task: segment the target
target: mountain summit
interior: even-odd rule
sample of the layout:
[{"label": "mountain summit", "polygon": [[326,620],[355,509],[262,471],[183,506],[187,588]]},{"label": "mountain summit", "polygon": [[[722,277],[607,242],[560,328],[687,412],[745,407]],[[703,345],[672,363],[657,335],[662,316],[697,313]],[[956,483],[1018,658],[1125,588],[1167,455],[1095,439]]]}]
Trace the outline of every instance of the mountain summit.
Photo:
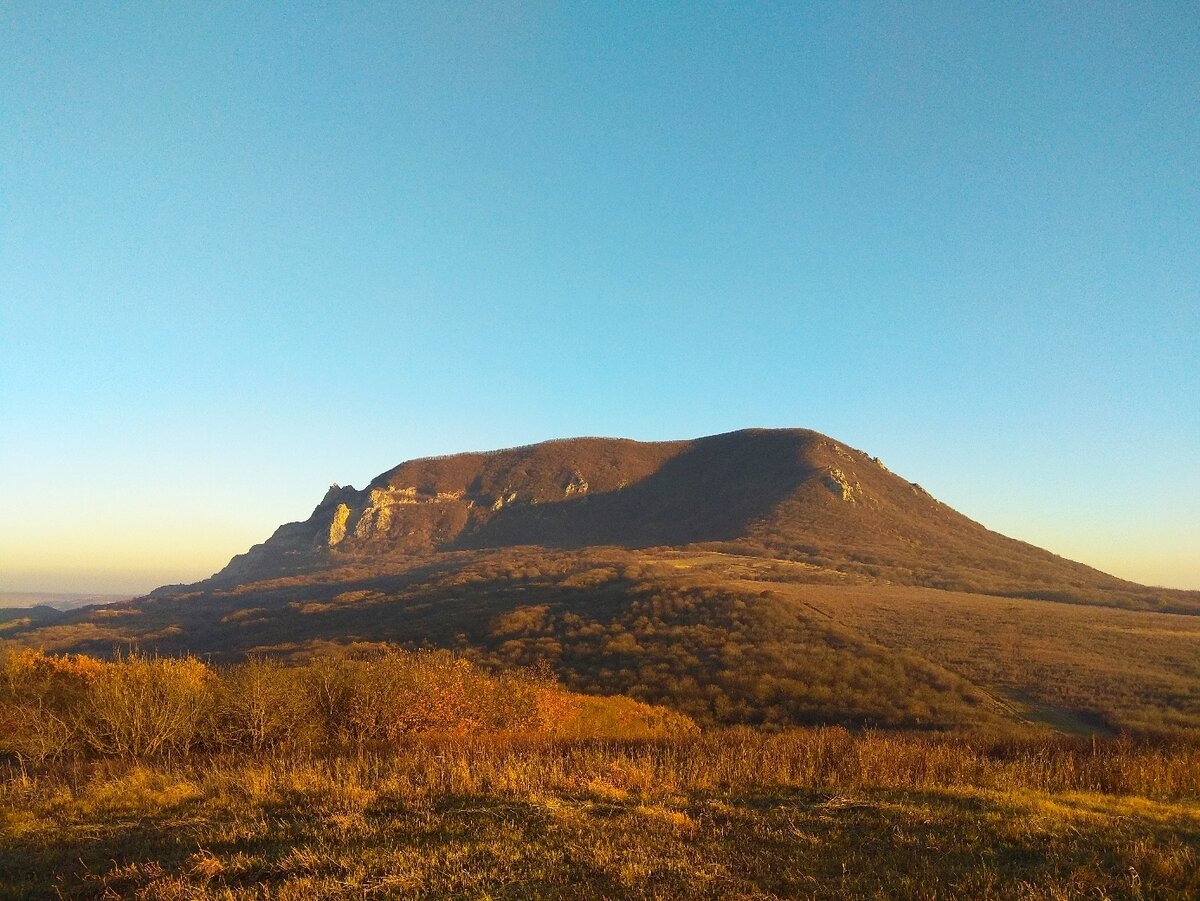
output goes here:
[{"label": "mountain summit", "polygon": [[889,471],[880,460],[817,432],[799,429],[752,429],[690,440],[650,442],[603,438],[562,439],[512,449],[411,460],[377,476],[364,490],[333,485],[306,521],[282,525],[269,540],[236,557],[209,581],[213,585],[232,585],[313,572],[354,563],[400,562],[439,552],[534,545],[562,550],[611,545],[628,549],[694,546],[792,561],[909,584],[1067,600],[1128,600],[1146,589],[989,530],[934,499],[919,486]]}]

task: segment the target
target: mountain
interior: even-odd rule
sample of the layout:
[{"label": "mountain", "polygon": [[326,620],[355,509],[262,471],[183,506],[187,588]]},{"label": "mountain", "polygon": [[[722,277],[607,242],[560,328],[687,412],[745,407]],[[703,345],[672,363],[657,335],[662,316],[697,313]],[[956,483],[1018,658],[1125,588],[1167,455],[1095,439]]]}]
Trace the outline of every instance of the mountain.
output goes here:
[{"label": "mountain", "polygon": [[880,460],[815,432],[804,430],[747,430],[687,441],[646,443],[620,439],[586,438],[551,441],[522,448],[407,461],[375,478],[365,489],[332,486],[307,520],[283,525],[266,542],[237,557],[208,584],[224,586],[317,571],[354,562],[400,561],[437,552],[532,545],[562,549],[607,546],[629,548],[704,546],[865,574],[901,584],[1154,608],[1173,606],[1169,594],[1124,581],[991,531],[935,500],[920,487],[888,471]]},{"label": "mountain", "polygon": [[691,440],[652,443],[584,437],[506,450],[406,461],[361,488],[332,486],[305,521],[288,523],[203,583],[159,588],[148,597],[61,614],[51,622],[25,618],[3,625],[0,638],[48,650],[106,654],[131,644],[164,653],[196,652],[221,660],[252,653],[298,656],[389,644],[453,648],[487,666],[549,665],[571,689],[670,705],[700,722],[779,726],[810,722],[954,728],[1037,723],[1065,731],[1200,732],[1200,593],[1146,588],[996,533],[956,512],[863,452],[807,430],[749,430]]}]

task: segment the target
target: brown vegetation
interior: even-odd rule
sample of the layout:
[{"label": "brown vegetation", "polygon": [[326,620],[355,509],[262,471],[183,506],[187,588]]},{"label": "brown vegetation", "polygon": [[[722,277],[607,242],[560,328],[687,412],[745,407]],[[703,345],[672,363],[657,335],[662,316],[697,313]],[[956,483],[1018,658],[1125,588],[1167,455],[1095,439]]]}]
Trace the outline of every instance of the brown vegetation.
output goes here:
[{"label": "brown vegetation", "polygon": [[404,648],[449,648],[491,671],[545,665],[572,690],[599,695],[623,694],[681,711],[703,725],[754,725],[772,728],[809,724],[935,729],[1040,722],[1058,730],[1105,735],[1121,732],[1166,736],[1200,729],[1200,618],[873,583],[792,562],[706,551],[596,549],[570,552],[525,548],[455,554],[389,571],[357,565],[321,574],[149,599],[84,615],[137,608],[139,616],[104,617],[102,638],[91,621],[8,635],[29,646],[109,655],[132,646],[175,656],[199,651],[233,663],[250,654],[303,658],[317,650],[394,643]]},{"label": "brown vegetation", "polygon": [[146,898],[150,899],[419,897],[599,898],[1189,898],[1200,888],[1200,750],[1128,742],[937,736],[816,728],[769,735],[745,729],[651,741],[586,741],[508,736],[418,739],[384,751],[328,755],[208,754],[149,764],[126,761],[60,764],[32,772],[11,771],[0,787],[0,897]]},{"label": "brown vegetation", "polygon": [[903,652],[914,653],[989,689],[1018,714],[1069,731],[1115,731],[1164,736],[1200,733],[1200,617],[1073,606],[1030,600],[949,593],[938,605],[931,605],[927,592],[917,589],[846,586],[808,594],[821,611],[870,639]]},{"label": "brown vegetation", "polygon": [[[132,654],[108,661],[27,651],[9,653],[0,666],[0,897],[195,899],[416,897],[609,898],[839,897],[1002,898],[1185,898],[1200,890],[1200,743],[1088,739],[1035,732],[905,733],[823,727],[767,732],[743,728],[699,732],[685,717],[625,699],[584,697],[561,690],[542,672],[487,673],[455,655],[382,649],[292,664],[261,658],[215,669],[197,660]],[[504,621],[506,630],[539,629],[546,611],[530,610]]]},{"label": "brown vegetation", "polygon": [[411,653],[389,648],[368,655],[318,658],[302,665],[259,659],[215,669],[192,657],[155,657],[134,653],[106,662],[79,655],[56,657],[28,650],[0,657],[0,752],[24,764],[74,758],[172,759],[202,751],[317,753],[349,748],[390,747],[416,735],[581,735],[662,736],[695,728],[684,716],[626,699],[590,699],[561,690],[543,673],[522,670],[492,677],[465,660],[446,653]]}]

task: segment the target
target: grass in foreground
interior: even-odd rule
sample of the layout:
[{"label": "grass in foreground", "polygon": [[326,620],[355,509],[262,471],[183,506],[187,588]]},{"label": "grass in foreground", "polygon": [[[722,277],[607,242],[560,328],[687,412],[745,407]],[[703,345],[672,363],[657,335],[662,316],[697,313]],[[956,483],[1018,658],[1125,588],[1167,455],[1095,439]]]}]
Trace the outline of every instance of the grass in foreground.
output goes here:
[{"label": "grass in foreground", "polygon": [[1003,742],[815,729],[768,737],[745,730],[652,742],[420,741],[385,754],[361,753],[323,758],[216,756],[168,765],[125,761],[64,764],[32,774],[13,768],[0,791],[0,894],[12,898],[348,898],[381,897],[564,898],[1192,898],[1200,894],[1200,751],[1186,748],[1158,749],[1113,742]]}]

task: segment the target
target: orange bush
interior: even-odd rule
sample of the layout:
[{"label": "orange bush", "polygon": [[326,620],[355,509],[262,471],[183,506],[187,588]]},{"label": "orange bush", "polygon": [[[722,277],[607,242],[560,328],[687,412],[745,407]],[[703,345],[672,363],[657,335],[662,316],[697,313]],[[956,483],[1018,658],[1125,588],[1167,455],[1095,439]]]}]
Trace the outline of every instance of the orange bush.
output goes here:
[{"label": "orange bush", "polygon": [[418,736],[510,735],[637,737],[673,735],[694,728],[686,717],[623,698],[587,698],[561,689],[546,668],[490,674],[465,659],[444,651],[410,652],[387,648],[350,656],[322,656],[300,665],[259,658],[216,670],[194,657],[170,658],[133,653],[105,662],[79,655],[56,657],[26,650],[0,657],[0,754],[35,762],[70,755],[134,758],[171,757],[203,749],[259,753],[267,750],[312,751],[394,746]]},{"label": "orange bush", "polygon": [[39,651],[27,649],[6,654],[0,659],[0,753],[7,753],[24,761],[38,762],[71,753],[79,739],[79,727],[76,712],[86,697],[91,684],[103,667],[101,662],[82,655],[49,656]]}]

